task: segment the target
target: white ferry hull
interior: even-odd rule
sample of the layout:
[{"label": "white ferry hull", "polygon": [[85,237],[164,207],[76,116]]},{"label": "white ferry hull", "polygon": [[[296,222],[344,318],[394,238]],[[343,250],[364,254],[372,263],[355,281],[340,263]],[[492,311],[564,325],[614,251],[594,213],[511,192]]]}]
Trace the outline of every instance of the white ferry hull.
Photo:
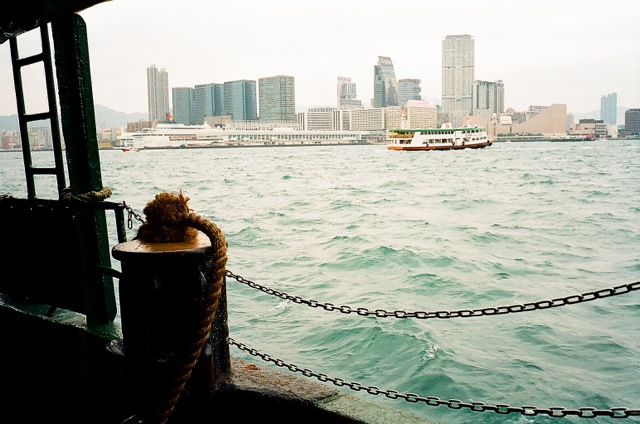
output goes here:
[{"label": "white ferry hull", "polygon": [[405,145],[401,145],[391,144],[387,145],[387,150],[410,151],[418,151],[441,150],[452,150],[473,149],[477,149],[487,147],[492,145],[492,141],[488,140],[485,142],[470,144],[459,144],[455,145],[451,144],[447,145],[413,145],[409,144]]}]

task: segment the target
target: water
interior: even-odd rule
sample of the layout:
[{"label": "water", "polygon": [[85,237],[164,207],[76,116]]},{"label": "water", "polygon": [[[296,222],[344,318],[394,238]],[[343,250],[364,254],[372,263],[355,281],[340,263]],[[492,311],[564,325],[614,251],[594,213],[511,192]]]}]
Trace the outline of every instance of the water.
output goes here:
[{"label": "water", "polygon": [[[640,144],[631,140],[581,143],[498,143],[487,149],[450,152],[389,152],[384,146],[304,147],[141,151],[137,153],[101,151],[104,185],[113,188],[112,201],[124,201],[139,212],[159,191],[184,192],[192,209],[219,225],[229,244],[227,269],[257,283],[285,293],[325,303],[391,311],[423,311],[473,309],[547,300],[640,281]],[[570,306],[489,317],[426,320],[364,317],[305,306],[270,296],[228,278],[229,327],[232,338],[273,357],[336,378],[404,393],[515,406],[581,408],[640,408],[640,291]],[[528,417],[427,406],[343,389],[350,393],[444,423],[536,423],[581,422],[581,418]],[[0,192],[24,196],[22,162],[17,152],[0,154]],[[640,422],[637,418],[625,420],[598,418],[598,422]],[[232,346],[232,355],[258,361]],[[55,185],[45,180],[41,186],[54,192]],[[46,161],[47,153],[36,153],[36,160]]]}]

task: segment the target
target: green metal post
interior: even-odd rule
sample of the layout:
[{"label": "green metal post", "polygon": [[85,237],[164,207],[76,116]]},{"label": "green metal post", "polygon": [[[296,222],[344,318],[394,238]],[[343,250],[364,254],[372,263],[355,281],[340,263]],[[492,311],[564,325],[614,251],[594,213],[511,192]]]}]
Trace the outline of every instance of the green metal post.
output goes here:
[{"label": "green metal post", "polygon": [[[85,22],[78,14],[69,14],[52,21],[52,26],[63,135],[66,148],[66,157],[71,191],[75,194],[81,194],[102,189],[100,165],[90,71],[88,42]],[[115,298],[112,277],[96,271],[98,266],[108,266],[110,262],[107,227],[104,211],[97,209],[89,213],[83,213],[76,217],[78,241],[82,257],[87,309],[87,319],[89,324],[100,324],[112,321],[116,314]]]}]

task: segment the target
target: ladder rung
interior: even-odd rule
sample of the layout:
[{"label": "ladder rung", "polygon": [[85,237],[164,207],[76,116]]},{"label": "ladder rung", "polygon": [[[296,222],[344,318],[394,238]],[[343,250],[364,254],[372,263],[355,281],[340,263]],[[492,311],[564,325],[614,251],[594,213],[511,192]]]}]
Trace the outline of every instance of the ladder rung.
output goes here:
[{"label": "ladder rung", "polygon": [[38,62],[42,62],[44,59],[44,53],[40,53],[35,55],[23,58],[21,58],[16,61],[16,65],[21,67],[33,64]]},{"label": "ladder rung", "polygon": [[39,168],[31,167],[30,170],[31,174],[35,175],[36,174],[53,174],[53,175],[57,174],[57,172],[56,168]]},{"label": "ladder rung", "polygon": [[25,122],[29,122],[41,120],[50,119],[51,115],[50,112],[43,112],[41,113],[24,115]]}]

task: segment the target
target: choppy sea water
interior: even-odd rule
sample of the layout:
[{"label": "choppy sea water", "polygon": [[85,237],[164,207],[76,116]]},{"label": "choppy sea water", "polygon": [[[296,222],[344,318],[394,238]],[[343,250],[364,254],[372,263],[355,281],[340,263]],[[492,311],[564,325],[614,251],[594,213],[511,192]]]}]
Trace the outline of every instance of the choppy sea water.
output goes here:
[{"label": "choppy sea water", "polygon": [[[444,152],[390,152],[382,145],[354,146],[164,150],[134,152],[100,151],[103,184],[113,189],[112,201],[124,201],[139,212],[160,191],[183,192],[194,211],[220,226],[229,244],[227,270],[277,291],[324,304],[390,311],[451,311],[506,306],[554,299],[640,281],[640,144],[636,141],[498,143],[487,149]],[[374,318],[316,308],[271,296],[227,278],[230,337],[271,357],[338,379],[398,392],[495,405],[608,409],[616,407],[640,408],[640,291],[567,306],[492,316],[444,319]],[[343,389],[347,392],[442,423],[549,423],[585,421],[578,417],[556,418],[449,409]],[[21,158],[17,152],[0,154],[0,192],[25,196]],[[266,367],[273,366],[233,347],[231,353]],[[640,418],[628,419],[595,418],[597,422],[640,422]],[[47,153],[36,153],[33,161],[46,163]]]}]

